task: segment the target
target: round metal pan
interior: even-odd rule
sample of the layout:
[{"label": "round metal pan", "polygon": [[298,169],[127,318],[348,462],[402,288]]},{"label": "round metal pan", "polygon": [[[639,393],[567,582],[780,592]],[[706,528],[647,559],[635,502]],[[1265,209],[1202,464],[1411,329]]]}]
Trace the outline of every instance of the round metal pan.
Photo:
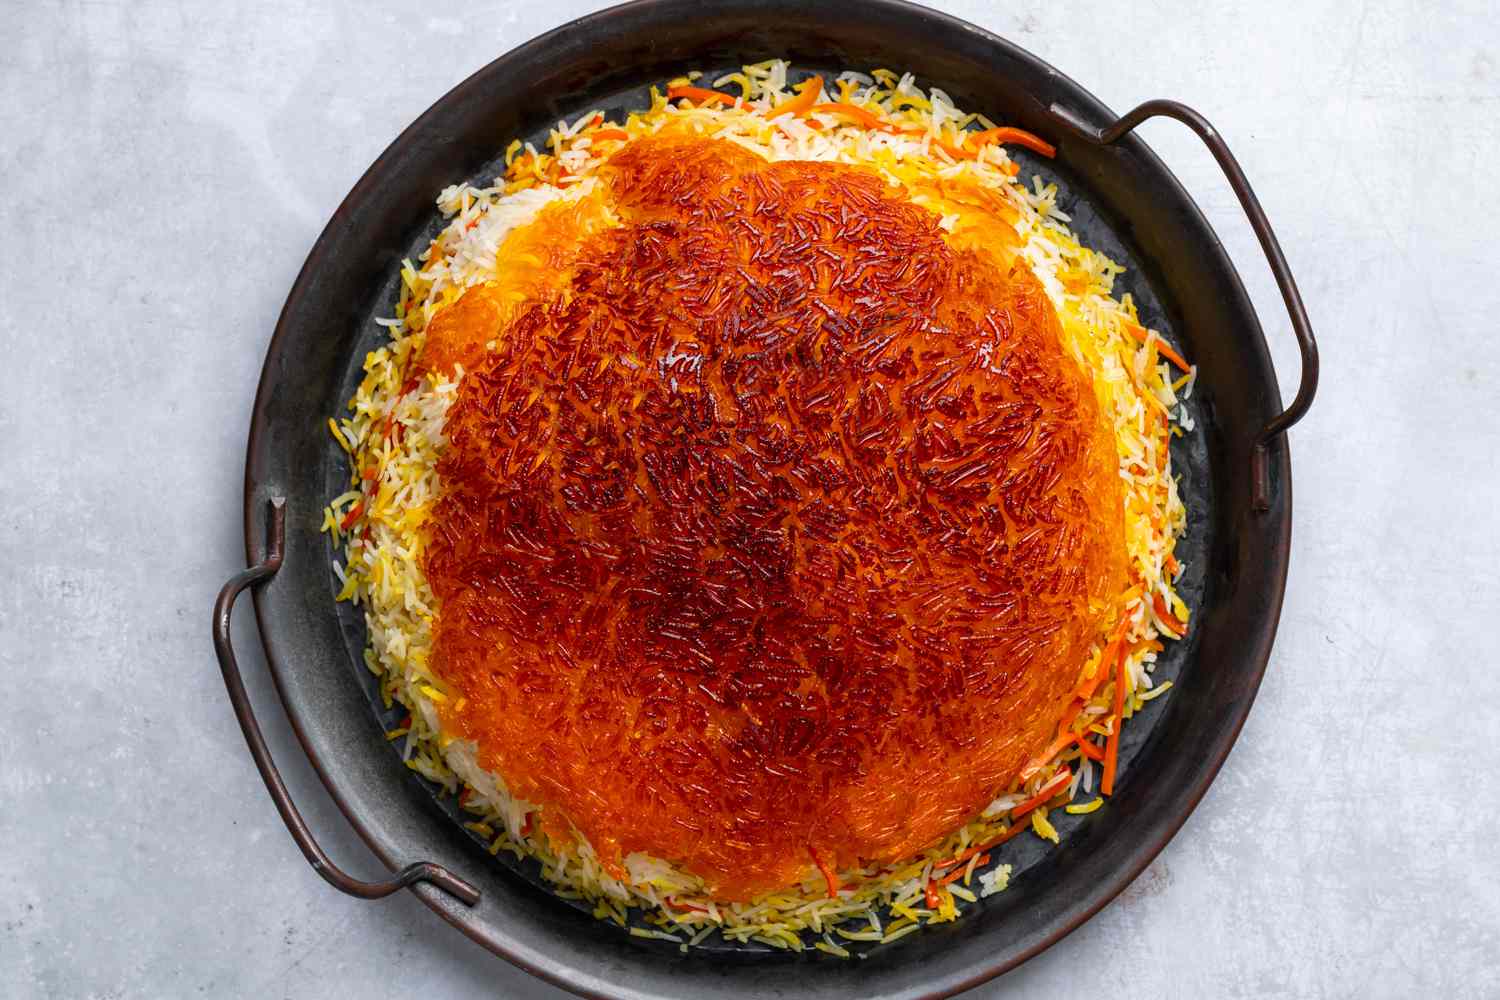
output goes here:
[{"label": "round metal pan", "polygon": [[[1311,403],[1317,355],[1294,284],[1253,194],[1217,134],[1194,111],[1157,101],[1118,120],[1089,93],[1034,56],[969,24],[895,0],[812,6],[789,0],[645,0],[579,19],[494,61],[445,96],[396,140],[354,187],[318,239],[288,297],[269,347],[251,422],[245,488],[246,571],[227,583],[215,608],[215,642],[236,714],[276,806],[316,870],[341,890],[373,898],[408,886],[446,920],[500,956],[568,990],[597,997],[940,997],[971,987],[1024,961],[1075,929],[1130,882],[1177,831],[1219,770],[1250,708],[1274,639],[1287,571],[1291,521],[1290,463],[1283,432]],[[432,199],[449,182],[494,176],[496,154],[515,136],[540,140],[549,125],[596,107],[616,113],[644,106],[647,86],[690,69],[729,68],[777,55],[803,72],[892,67],[946,91],[958,105],[1031,130],[1059,145],[1056,160],[1023,159],[1023,172],[1054,182],[1083,242],[1127,264],[1122,290],[1133,293],[1146,321],[1183,348],[1201,369],[1190,410],[1198,429],[1173,446],[1190,524],[1178,550],[1187,570],[1181,590],[1193,611],[1194,632],[1165,657],[1158,674],[1177,686],[1124,729],[1120,782],[1104,809],[1062,823],[1063,843],[1050,851],[1025,836],[1007,845],[999,860],[1016,866],[1010,889],[977,904],[957,923],[934,926],[848,961],[720,943],[686,953],[628,936],[550,895],[529,865],[497,861],[457,823],[453,808],[403,766],[382,732],[394,724],[359,657],[366,638],[358,615],[335,603],[329,540],[318,532],[324,501],[342,490],[348,471],[325,426],[353,391],[364,355],[382,339],[373,317],[389,314],[400,260],[424,246],[440,226]],[[1151,114],[1172,117],[1195,129],[1224,167],[1270,259],[1303,351],[1302,385],[1292,406],[1283,411],[1260,324],[1219,241],[1173,175],[1130,130]],[[347,876],[321,852],[281,784],[248,704],[228,639],[233,598],[251,586],[267,660],[295,733],[341,810],[395,877],[371,884]]]}]

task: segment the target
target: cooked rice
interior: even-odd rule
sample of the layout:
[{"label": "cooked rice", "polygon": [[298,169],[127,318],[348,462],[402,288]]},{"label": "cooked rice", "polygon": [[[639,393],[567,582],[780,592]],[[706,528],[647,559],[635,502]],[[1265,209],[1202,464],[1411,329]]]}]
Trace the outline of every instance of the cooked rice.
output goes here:
[{"label": "cooked rice", "polygon": [[[903,865],[837,872],[842,888],[830,898],[823,876],[811,868],[803,882],[747,903],[714,900],[699,879],[642,853],[627,856],[623,881],[607,872],[584,837],[560,845],[533,831],[536,805],[511,797],[501,777],[478,766],[475,744],[441,733],[436,705],[453,696],[431,665],[435,599],[423,574],[424,524],[440,491],[435,465],[444,446],[444,419],[463,374],[428,375],[412,387],[405,375],[433,315],[492,274],[501,242],[553,200],[580,197],[594,184],[593,173],[617,144],[595,149],[595,131],[622,128],[632,140],[671,124],[738,144],[768,159],[826,160],[867,165],[898,186],[919,176],[968,177],[1003,195],[1019,214],[1020,251],[1054,302],[1068,350],[1093,373],[1101,407],[1114,421],[1124,493],[1127,549],[1140,592],[1128,603],[1125,719],[1171,686],[1152,684],[1160,636],[1172,638],[1153,599],[1184,624],[1189,611],[1175,592],[1172,551],[1186,521],[1167,449],[1171,436],[1193,428],[1182,401],[1192,392],[1195,370],[1177,379],[1159,351],[1160,334],[1142,329],[1130,295],[1112,296],[1120,265],[1082,245],[1068,228],[1069,217],[1057,204],[1057,188],[1036,177],[1024,184],[1003,146],[983,146],[976,159],[953,160],[939,141],[973,125],[993,127],[985,117],[961,111],[939,90],[922,91],[908,75],[843,73],[831,85],[838,97],[922,133],[909,136],[869,131],[836,114],[812,113],[819,130],[788,114],[771,121],[762,113],[790,96],[785,62],[770,60],[713,81],[744,95],[738,107],[675,106],[653,88],[651,107],[617,126],[595,110],[551,130],[545,153],[517,141],[506,152],[507,172],[490,186],[452,185],[437,200],[449,223],[419,262],[404,261],[395,315],[380,321],[391,341],[366,356],[363,380],[332,435],[351,458],[351,489],[330,501],[322,523],[343,556],[332,563],[340,600],[363,606],[369,637],[364,661],[380,680],[383,703],[407,706],[409,717],[387,734],[401,743],[407,766],[453,795],[474,818],[467,825],[491,850],[536,859],[557,892],[642,937],[671,941],[686,950],[717,930],[725,939],[849,957],[853,941],[864,947],[900,939],[926,924],[956,919],[963,907],[1006,888],[1012,865],[972,853],[959,878],[936,884],[943,862],[1026,824],[1038,837],[1058,841],[1045,804],[1014,820],[1010,812],[1074,764],[1069,797],[1093,792],[1093,766],[1076,744],[1016,789],[1002,789],[981,816]],[[1110,733],[1115,681],[1105,680],[1085,710],[1095,733]],[[1082,676],[1098,670],[1105,650],[1097,645]],[[1099,798],[1066,811],[1093,812]]]}]

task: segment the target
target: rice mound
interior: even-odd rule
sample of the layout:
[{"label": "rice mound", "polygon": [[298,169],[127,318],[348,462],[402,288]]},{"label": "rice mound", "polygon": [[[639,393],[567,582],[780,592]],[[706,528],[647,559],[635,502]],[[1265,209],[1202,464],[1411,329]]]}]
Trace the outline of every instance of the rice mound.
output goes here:
[{"label": "rice mound", "polygon": [[[1189,613],[1173,587],[1182,570],[1172,552],[1187,519],[1171,469],[1170,439],[1193,428],[1183,405],[1196,375],[1156,332],[1142,328],[1129,294],[1113,297],[1120,266],[1077,242],[1056,202],[1057,190],[1034,177],[1028,187],[1002,144],[966,144],[971,127],[995,128],[982,116],[961,112],[940,90],[920,90],[909,75],[844,73],[828,84],[819,104],[807,97],[824,82],[789,87],[785,62],[771,60],[712,82],[740,99],[714,98],[693,74],[652,92],[652,106],[616,125],[594,111],[552,130],[545,152],[514,142],[506,153],[506,173],[487,188],[455,184],[437,198],[448,225],[417,262],[405,261],[394,317],[380,321],[391,340],[368,355],[349,415],[328,425],[351,462],[350,489],[330,502],[323,523],[341,557],[332,563],[340,598],[362,606],[369,636],[364,662],[379,679],[387,707],[399,701],[410,713],[387,737],[401,744],[406,765],[459,800],[472,819],[465,825],[491,849],[536,859],[557,893],[642,937],[671,941],[686,949],[717,932],[728,940],[848,957],[958,915],[965,906],[1005,888],[1012,867],[1001,860],[1001,845],[1025,832],[1057,842],[1048,811],[1090,812],[1103,801],[1094,793],[1123,721],[1171,686],[1150,676],[1162,641],[1185,633]],[[863,165],[938,215],[950,235],[975,224],[976,214],[944,198],[945,184],[967,184],[998,200],[1020,256],[1043,287],[1060,321],[1063,346],[1093,378],[1095,395],[1117,443],[1130,588],[1117,625],[1091,649],[1079,677],[1078,704],[1048,758],[1027,766],[1017,787],[994,789],[995,800],[959,829],[902,863],[830,870],[814,855],[801,881],[739,903],[713,897],[701,879],[658,858],[634,852],[617,865],[601,859],[584,835],[549,836],[534,804],[512,795],[501,776],[479,765],[477,745],[444,732],[440,716],[458,697],[431,663],[438,602],[422,568],[430,549],[429,518],[443,491],[437,469],[447,444],[445,422],[472,354],[432,367],[418,362],[429,337],[440,338],[445,310],[507,268],[518,283],[547,270],[549,247],[525,245],[526,228],[544,212],[581,204],[596,190],[599,168],[621,147],[664,131],[720,139],[767,161],[825,161]]]}]

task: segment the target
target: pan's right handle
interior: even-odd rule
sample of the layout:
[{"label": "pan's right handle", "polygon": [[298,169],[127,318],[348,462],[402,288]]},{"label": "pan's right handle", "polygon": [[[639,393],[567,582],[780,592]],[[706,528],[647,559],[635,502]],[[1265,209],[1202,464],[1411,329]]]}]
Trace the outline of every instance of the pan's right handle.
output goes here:
[{"label": "pan's right handle", "polygon": [[1152,117],[1167,117],[1185,124],[1204,142],[1226,175],[1262,247],[1286,305],[1302,357],[1301,381],[1294,401],[1263,427],[1255,439],[1252,455],[1252,508],[1259,513],[1270,508],[1269,446],[1304,416],[1315,395],[1319,374],[1319,361],[1316,343],[1300,293],[1269,222],[1244,173],[1217,130],[1200,113],[1177,101],[1153,100],[1142,104],[1103,129],[1091,127],[1068,109],[1053,103],[1050,114],[1070,136],[1094,145],[1109,145]]},{"label": "pan's right handle", "polygon": [[347,894],[364,899],[379,899],[419,882],[428,882],[470,907],[479,901],[480,890],[439,865],[427,862],[411,863],[390,879],[366,882],[352,877],[336,866],[321,848],[294,803],[274,763],[256,719],[234,655],[230,626],[232,609],[237,596],[246,589],[275,575],[282,565],[285,531],[285,499],[273,497],[265,558],[230,579],[219,592],[213,611],[213,642],[234,712],[259,772],[284,823],[313,869],[334,887]]}]

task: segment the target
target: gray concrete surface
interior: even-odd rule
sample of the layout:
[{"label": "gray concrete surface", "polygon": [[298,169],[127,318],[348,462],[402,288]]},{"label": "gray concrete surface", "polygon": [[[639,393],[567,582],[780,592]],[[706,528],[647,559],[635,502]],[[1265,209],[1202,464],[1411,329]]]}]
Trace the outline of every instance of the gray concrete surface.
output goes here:
[{"label": "gray concrete surface", "polygon": [[[560,996],[473,946],[409,898],[354,903],[325,887],[302,862],[263,793],[230,716],[206,637],[211,594],[241,562],[237,507],[245,426],[262,353],[284,294],[324,219],[384,144],[442,92],[500,52],[595,5],[559,0],[413,14],[413,3],[197,5],[103,1],[0,5],[0,243],[4,385],[0,395],[0,668],[9,694],[0,742],[0,995],[11,997]],[[1325,373],[1320,402],[1294,437],[1297,509],[1293,570],[1279,642],[1258,704],[1224,773],[1182,833],[1123,897],[1059,947],[973,996],[1243,997],[1500,996],[1500,866],[1492,845],[1500,788],[1491,759],[1499,722],[1495,628],[1500,607],[1500,401],[1496,232],[1500,230],[1500,29],[1487,2],[1145,3],[1127,6],[962,0],[941,5],[1030,47],[1121,109],[1150,96],[1176,96],[1208,112],[1235,146],[1279,230],[1321,335]],[[1297,371],[1286,323],[1252,237],[1207,155],[1172,124],[1151,124],[1145,133],[1194,193],[1242,267],[1289,389]],[[366,872],[377,866],[340,820],[278,720],[267,724],[293,788],[335,856]],[[265,720],[277,720],[257,661],[248,663]]]}]

